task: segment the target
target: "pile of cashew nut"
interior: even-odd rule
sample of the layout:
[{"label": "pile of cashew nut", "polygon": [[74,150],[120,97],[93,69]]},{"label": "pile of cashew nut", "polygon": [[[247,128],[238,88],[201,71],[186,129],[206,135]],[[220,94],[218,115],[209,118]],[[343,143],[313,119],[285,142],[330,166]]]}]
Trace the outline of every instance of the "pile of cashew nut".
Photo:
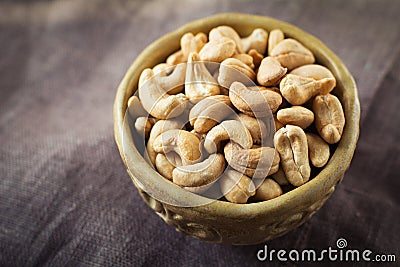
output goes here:
[{"label": "pile of cashew nut", "polygon": [[[272,199],[309,181],[313,168],[316,174],[328,161],[336,143],[341,139],[345,121],[343,109],[337,97],[330,93],[336,86],[336,79],[329,69],[316,63],[313,53],[297,40],[285,37],[279,28],[268,32],[258,27],[249,36],[241,37],[231,26],[218,26],[208,33],[185,33],[180,40],[181,49],[168,57],[165,62],[144,70],[141,74],[138,85],[138,96],[132,96],[128,102],[128,110],[137,133],[144,138],[146,145],[146,157],[161,175],[175,184],[193,192],[203,192],[218,181],[219,188],[225,200],[236,203],[245,203]],[[268,115],[264,107],[269,107],[271,119],[275,124],[272,145],[263,144],[262,139],[270,126],[258,118]],[[217,68],[207,67],[206,62],[220,63]],[[256,187],[253,180],[261,178],[263,182]],[[237,114],[236,118],[231,117],[232,109]],[[240,72],[241,75],[232,75],[232,71]]]}]

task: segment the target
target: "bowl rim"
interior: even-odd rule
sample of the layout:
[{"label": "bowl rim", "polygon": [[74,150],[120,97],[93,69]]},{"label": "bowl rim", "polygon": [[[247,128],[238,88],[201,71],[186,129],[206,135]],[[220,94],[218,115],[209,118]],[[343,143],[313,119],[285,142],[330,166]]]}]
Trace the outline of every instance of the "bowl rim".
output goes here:
[{"label": "bowl rim", "polygon": [[[342,61],[327,47],[318,39],[312,35],[291,24],[266,16],[238,13],[221,13],[212,16],[192,21],[165,35],[153,42],[140,53],[128,69],[118,87],[115,98],[113,110],[114,114],[114,135],[122,159],[126,167],[130,164],[132,160],[139,164],[146,163],[144,159],[135,148],[129,151],[131,159],[125,158],[122,141],[124,129],[123,125],[127,99],[131,96],[128,89],[137,84],[138,76],[143,69],[152,66],[148,56],[162,57],[162,52],[158,48],[168,43],[178,49],[180,37],[188,31],[195,33],[197,28],[211,28],[222,24],[234,27],[247,25],[253,29],[261,25],[278,25],[287,37],[294,37],[303,43],[307,40],[306,46],[315,48],[313,52],[316,58],[323,58],[329,62],[331,71],[335,74],[338,83],[347,88],[340,92],[345,115],[346,122],[341,140],[329,161],[318,175],[303,185],[292,190],[276,198],[267,201],[245,204],[238,204],[217,200],[205,205],[183,208],[202,214],[230,217],[238,219],[266,215],[278,215],[284,212],[311,205],[329,192],[342,178],[344,173],[350,165],[355,149],[359,134],[360,107],[356,85],[354,79]],[[171,187],[164,181],[159,184],[175,193],[195,199],[202,197],[189,192],[176,186]],[[153,170],[159,180],[161,176],[149,166],[150,172],[146,173],[142,168],[127,169],[132,180],[139,175],[149,175]],[[171,206],[170,204],[163,203],[164,205]],[[158,185],[158,181],[152,180]]]}]

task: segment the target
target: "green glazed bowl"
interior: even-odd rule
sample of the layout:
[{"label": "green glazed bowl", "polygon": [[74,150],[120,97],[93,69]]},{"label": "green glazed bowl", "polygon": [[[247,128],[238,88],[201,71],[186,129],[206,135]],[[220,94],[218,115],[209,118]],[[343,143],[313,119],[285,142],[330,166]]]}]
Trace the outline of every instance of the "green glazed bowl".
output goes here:
[{"label": "green glazed bowl", "polygon": [[[359,133],[359,125],[360,109],[356,85],[353,78],[340,59],[319,40],[315,37],[290,24],[268,17],[235,13],[225,13],[191,22],[157,40],[146,48],[135,60],[126,73],[118,88],[114,104],[114,126],[115,138],[121,156],[130,176],[143,199],[167,224],[172,225],[178,230],[194,237],[211,242],[238,245],[257,244],[280,236],[301,225],[313,215],[321,207],[334,191],[336,186],[343,178],[345,172],[348,168],[354,153]],[[185,198],[195,200],[203,197],[191,193],[168,182],[159,175],[144,159],[135,146],[124,121],[128,100],[137,89],[138,80],[142,70],[165,61],[168,56],[180,48],[180,39],[182,35],[188,32],[196,33],[201,32],[207,33],[213,28],[220,25],[228,25],[234,28],[242,37],[248,35],[256,28],[263,28],[268,32],[274,29],[280,29],[284,32],[285,36],[297,39],[313,52],[317,62],[329,68],[337,79],[337,85],[333,92],[340,100],[344,109],[346,122],[341,140],[328,163],[317,176],[305,184],[272,200],[248,204],[236,204],[217,200],[205,205],[194,207],[179,207],[158,201],[145,192],[135,177],[140,177],[149,181],[160,194],[168,195],[173,198]]]}]

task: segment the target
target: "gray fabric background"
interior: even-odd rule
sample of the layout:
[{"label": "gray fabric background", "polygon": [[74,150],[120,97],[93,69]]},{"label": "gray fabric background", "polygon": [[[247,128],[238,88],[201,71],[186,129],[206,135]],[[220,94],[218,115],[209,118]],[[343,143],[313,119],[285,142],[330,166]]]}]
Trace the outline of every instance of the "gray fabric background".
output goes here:
[{"label": "gray fabric background", "polygon": [[369,249],[376,253],[396,254],[398,263],[400,259],[400,176],[399,144],[400,68],[400,2],[383,0],[367,1],[287,1],[283,0],[263,1],[184,1],[162,0],[134,1],[61,1],[2,1],[0,5],[0,266],[155,266],[243,266],[259,264],[255,253],[264,246],[234,247],[205,243],[179,233],[167,225],[142,202],[124,168],[113,138],[112,106],[116,88],[124,73],[140,51],[157,38],[186,22],[220,12],[235,11],[271,16],[294,24],[316,36],[341,57],[357,81],[362,109],[361,134],[356,153],[343,182],[321,210],[301,227],[278,239],[267,243],[270,249],[296,249],[313,248],[321,250],[334,245],[339,237],[345,238],[350,248]]}]

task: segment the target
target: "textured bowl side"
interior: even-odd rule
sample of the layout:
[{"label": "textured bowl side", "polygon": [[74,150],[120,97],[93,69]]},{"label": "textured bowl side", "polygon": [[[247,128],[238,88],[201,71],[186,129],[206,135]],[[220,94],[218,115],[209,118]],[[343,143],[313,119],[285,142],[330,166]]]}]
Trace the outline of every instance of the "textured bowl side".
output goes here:
[{"label": "textured bowl side", "polygon": [[[189,23],[175,31],[164,36],[147,47],[137,58],[125,75],[118,88],[114,105],[114,129],[116,142],[123,160],[134,183],[145,202],[170,225],[174,225],[178,230],[190,235],[207,241],[230,244],[254,244],[275,238],[299,226],[314,214],[325,202],[333,192],[337,183],[341,181],[345,172],[349,166],[354,152],[359,132],[359,122],[360,110],[356,86],[354,80],[340,59],[320,41],[316,38],[294,26],[271,18],[259,16],[234,13],[224,13]],[[179,49],[179,39],[186,32],[207,32],[214,27],[222,24],[229,25],[236,29],[242,36],[248,35],[254,28],[263,28],[269,31],[276,28],[281,29],[287,37],[293,37],[307,46],[314,54],[318,62],[328,67],[333,73],[337,79],[337,86],[334,92],[339,98],[345,111],[346,123],[341,140],[333,156],[321,172],[313,179],[304,185],[272,200],[244,205],[218,201],[203,206],[187,208],[172,206],[158,201],[145,193],[135,177],[145,177],[163,194],[167,194],[174,198],[187,198],[195,201],[201,198],[166,182],[162,177],[149,166],[135,148],[123,123],[128,98],[136,91],[139,76],[142,70],[164,61],[168,55]],[[122,141],[125,136],[126,145],[124,150]]]}]

